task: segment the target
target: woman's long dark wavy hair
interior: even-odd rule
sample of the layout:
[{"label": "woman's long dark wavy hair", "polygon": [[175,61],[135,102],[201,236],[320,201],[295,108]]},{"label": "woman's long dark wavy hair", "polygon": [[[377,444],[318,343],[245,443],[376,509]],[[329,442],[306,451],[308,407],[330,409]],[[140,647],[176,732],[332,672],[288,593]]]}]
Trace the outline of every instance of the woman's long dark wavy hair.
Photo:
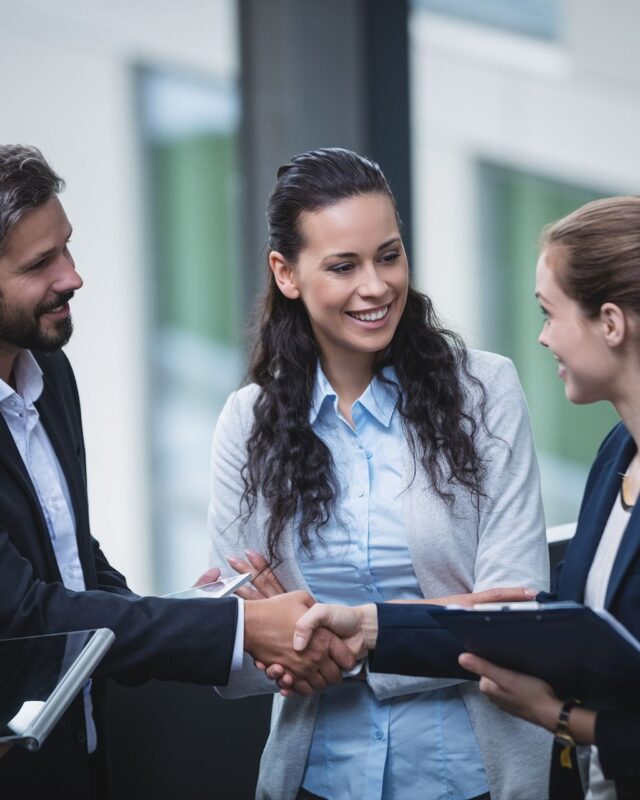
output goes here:
[{"label": "woman's long dark wavy hair", "polygon": [[[248,377],[261,388],[254,408],[255,418],[247,443],[247,461],[242,471],[244,486],[243,500],[251,514],[261,494],[268,506],[267,547],[271,563],[279,562],[279,540],[287,524],[297,515],[300,542],[309,552],[312,534],[320,534],[334,510],[339,491],[330,450],[311,428],[309,414],[319,354],[306,310],[300,299],[289,300],[280,292],[270,271],[269,286],[263,299],[259,332]],[[430,299],[409,287],[406,306],[389,347],[374,364],[374,374],[383,379],[382,368],[391,365],[395,369],[400,391],[399,409],[414,458],[426,471],[439,495],[453,506],[452,483],[467,488],[477,503],[483,495],[484,466],[475,445],[478,422],[465,408],[465,394],[460,381],[461,371],[479,390],[480,419],[484,425],[485,389],[467,369],[467,351],[460,337],[440,326]],[[294,265],[304,244],[300,221],[301,212],[314,212],[346,198],[380,192],[396,203],[380,167],[374,162],[348,150],[333,148],[313,151],[297,156],[280,170],[267,207],[268,246]]]}]

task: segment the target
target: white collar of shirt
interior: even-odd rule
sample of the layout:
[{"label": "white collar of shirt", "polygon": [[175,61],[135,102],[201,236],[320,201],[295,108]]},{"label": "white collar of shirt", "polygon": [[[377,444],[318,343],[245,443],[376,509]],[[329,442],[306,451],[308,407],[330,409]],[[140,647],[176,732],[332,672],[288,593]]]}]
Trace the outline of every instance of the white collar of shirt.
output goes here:
[{"label": "white collar of shirt", "polygon": [[[400,393],[395,372],[392,367],[386,367],[381,371],[385,381],[376,375],[363,393],[354,404],[358,403],[385,427],[389,427]],[[318,362],[314,387],[309,415],[310,424],[313,425],[322,411],[324,405],[330,401],[337,415],[337,395]]]},{"label": "white collar of shirt", "polygon": [[5,404],[13,395],[18,394],[24,402],[25,406],[30,407],[37,401],[43,391],[43,383],[42,372],[30,350],[21,350],[15,361],[13,371],[16,386],[16,390],[0,379],[0,403]]}]

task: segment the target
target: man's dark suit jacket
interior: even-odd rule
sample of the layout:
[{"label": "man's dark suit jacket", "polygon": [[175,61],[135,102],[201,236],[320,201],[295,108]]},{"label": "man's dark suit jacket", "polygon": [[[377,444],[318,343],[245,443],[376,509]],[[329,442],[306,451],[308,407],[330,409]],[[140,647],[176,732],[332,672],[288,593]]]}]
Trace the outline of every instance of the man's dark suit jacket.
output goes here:
[{"label": "man's dark suit jacket", "polygon": [[[625,426],[621,423],[614,428],[601,445],[586,484],[575,535],[568,547],[564,561],[556,569],[553,582],[554,594],[540,596],[541,601],[572,600],[583,603],[587,577],[609,515],[620,489],[620,477],[626,470],[636,451],[634,442]],[[459,644],[443,630],[438,631],[425,606],[379,604],[378,608],[379,636],[370,667],[375,671],[419,675],[442,676],[465,673],[452,668],[460,651]],[[615,781],[619,800],[640,799],[640,675],[637,695],[630,697],[626,708],[599,711],[596,724],[596,742],[605,777]],[[605,606],[636,638],[640,639],[640,504],[636,504],[624,534],[608,584]],[[583,797],[576,771],[560,767],[559,758],[553,757],[550,796],[553,800],[572,800]]]},{"label": "man's dark suit jacket", "polygon": [[[35,356],[43,372],[44,388],[36,407],[65,474],[76,520],[78,550],[87,591],[74,593],[63,586],[46,524],[36,492],[4,419],[0,416],[0,632],[4,635],[24,635],[108,627],[116,633],[115,642],[96,672],[92,697],[101,751],[106,743],[106,732],[101,724],[104,717],[104,678],[108,676],[126,683],[140,683],[153,678],[219,685],[227,683],[231,662],[237,616],[236,599],[206,602],[137,597],[128,588],[124,577],[109,564],[89,528],[84,442],[78,394],[72,370],[63,352]],[[39,798],[45,793],[70,800],[90,798],[89,767],[82,697],[78,697],[38,753],[29,753],[16,746],[0,760],[0,797]]]}]

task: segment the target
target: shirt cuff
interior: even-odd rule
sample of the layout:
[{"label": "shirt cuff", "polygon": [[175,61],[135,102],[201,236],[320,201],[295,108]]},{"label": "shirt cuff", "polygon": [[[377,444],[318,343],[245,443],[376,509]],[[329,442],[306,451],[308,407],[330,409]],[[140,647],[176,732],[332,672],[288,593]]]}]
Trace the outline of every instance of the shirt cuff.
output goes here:
[{"label": "shirt cuff", "polygon": [[244,602],[242,598],[237,598],[238,608],[235,638],[231,666],[231,671],[238,671],[242,669],[243,663],[244,639]]},{"label": "shirt cuff", "polygon": [[357,661],[355,667],[348,671],[342,671],[342,678],[353,678],[358,676],[362,670],[363,666],[367,664],[367,660],[363,658]]}]

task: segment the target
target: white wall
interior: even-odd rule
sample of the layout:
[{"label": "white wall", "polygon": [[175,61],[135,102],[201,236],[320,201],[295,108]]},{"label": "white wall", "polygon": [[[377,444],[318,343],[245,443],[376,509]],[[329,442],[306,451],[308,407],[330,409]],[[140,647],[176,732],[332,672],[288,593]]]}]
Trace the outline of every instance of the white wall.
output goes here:
[{"label": "white wall", "polygon": [[151,587],[149,497],[146,430],[147,390],[147,265],[145,261],[144,200],[142,193],[133,73],[135,64],[191,70],[206,76],[235,77],[237,61],[234,0],[79,0],[3,0],[0,30],[0,74],[4,75],[0,97],[0,141],[29,143],[38,146],[69,185],[62,199],[74,228],[72,251],[86,284],[72,303],[76,331],[67,349],[75,369],[80,389],[89,462],[89,492],[93,530],[113,564],[126,573],[135,590],[145,592]]}]

